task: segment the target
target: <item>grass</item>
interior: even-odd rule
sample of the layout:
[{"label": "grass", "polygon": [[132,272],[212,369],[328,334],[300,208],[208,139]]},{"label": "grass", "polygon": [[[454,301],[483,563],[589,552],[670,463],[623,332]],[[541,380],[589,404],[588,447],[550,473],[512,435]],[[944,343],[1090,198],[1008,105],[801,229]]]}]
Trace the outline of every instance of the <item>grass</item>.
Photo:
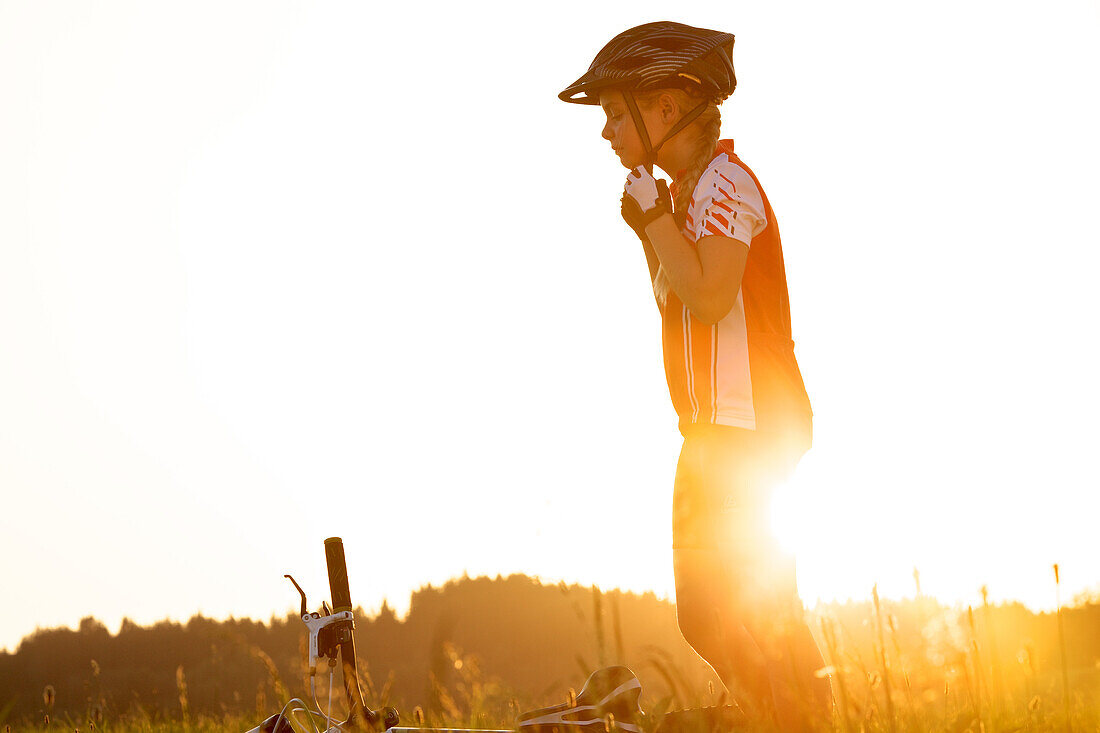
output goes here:
[{"label": "grass", "polygon": [[[1059,601],[1055,634],[1038,645],[1005,620],[1008,615],[989,604],[985,588],[979,608],[947,609],[924,597],[894,603],[881,599],[875,588],[870,603],[831,604],[814,609],[808,616],[828,665],[818,673],[832,681],[836,709],[832,729],[838,733],[1100,733],[1100,659],[1069,664],[1067,624]],[[188,707],[188,681],[181,666],[177,672],[178,707],[171,710],[147,710],[134,703],[125,713],[109,714],[94,706],[83,719],[49,719],[54,703],[52,687],[43,690],[44,714],[40,719],[7,723],[0,733],[243,733],[280,708],[289,694],[271,659],[260,659],[268,668],[275,699],[266,698],[253,714],[195,715]],[[429,714],[419,707],[403,708],[401,726],[511,728],[521,709],[514,692],[481,671],[478,658],[446,642],[443,662],[456,673],[428,681],[436,704]],[[661,649],[652,649],[644,659],[624,660],[617,606],[598,594],[594,596],[596,633],[593,660],[607,665],[624,661],[638,672],[647,690],[641,701],[648,715],[643,727],[651,733],[664,711],[715,705],[721,696],[714,683],[699,685]],[[364,673],[363,688],[370,704],[392,704],[389,681],[378,684]],[[562,689],[562,702],[576,692]],[[319,688],[317,697],[324,703],[326,696]],[[0,707],[0,725],[6,716]]]}]

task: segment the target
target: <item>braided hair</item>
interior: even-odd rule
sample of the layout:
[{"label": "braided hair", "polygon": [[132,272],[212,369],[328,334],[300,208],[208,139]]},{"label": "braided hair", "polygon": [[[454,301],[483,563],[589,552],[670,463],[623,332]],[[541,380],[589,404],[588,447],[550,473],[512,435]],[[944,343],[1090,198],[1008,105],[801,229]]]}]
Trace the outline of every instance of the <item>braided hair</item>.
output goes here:
[{"label": "braided hair", "polygon": [[[694,137],[693,155],[686,169],[674,182],[675,192],[673,199],[674,217],[678,225],[683,228],[697,183],[712,160],[720,137],[721,117],[719,107],[720,101],[710,100],[710,104],[696,120],[679,134]],[[676,99],[682,109],[691,109],[704,100],[683,89],[661,89],[648,92],[634,94],[640,106],[651,107],[662,94],[670,94]],[[664,306],[671,286],[662,266],[653,282],[654,293],[659,303]]]}]

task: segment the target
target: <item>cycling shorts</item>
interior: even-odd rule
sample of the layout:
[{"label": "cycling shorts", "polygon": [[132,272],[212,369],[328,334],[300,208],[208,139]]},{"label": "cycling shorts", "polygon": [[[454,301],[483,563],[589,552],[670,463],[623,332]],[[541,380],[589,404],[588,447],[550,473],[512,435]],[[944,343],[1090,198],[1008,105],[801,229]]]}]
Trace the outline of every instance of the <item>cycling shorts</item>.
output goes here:
[{"label": "cycling shorts", "polygon": [[747,429],[711,424],[692,425],[684,434],[684,441],[676,471],[673,500],[673,549],[719,549],[733,547],[747,552],[758,546],[764,552],[776,542],[770,527],[770,505],[774,489],[788,477],[807,448],[809,441],[777,436]]}]

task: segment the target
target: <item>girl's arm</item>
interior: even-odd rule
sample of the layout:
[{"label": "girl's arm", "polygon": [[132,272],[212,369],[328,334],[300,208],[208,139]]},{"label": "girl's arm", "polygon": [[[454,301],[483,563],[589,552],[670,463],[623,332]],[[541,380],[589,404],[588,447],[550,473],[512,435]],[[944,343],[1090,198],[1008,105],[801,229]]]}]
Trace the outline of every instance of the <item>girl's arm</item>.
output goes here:
[{"label": "girl's arm", "polygon": [[[666,213],[650,223],[645,230],[657,259],[668,277],[671,288],[697,319],[707,324],[718,323],[730,310],[736,301],[750,247],[742,241],[721,235],[708,235],[699,239],[694,247],[680,231],[671,214]],[[656,276],[654,264],[650,259],[651,275]]]},{"label": "girl's arm", "polygon": [[641,239],[650,275],[651,284],[655,281],[660,264],[660,261],[652,245],[648,239]]}]

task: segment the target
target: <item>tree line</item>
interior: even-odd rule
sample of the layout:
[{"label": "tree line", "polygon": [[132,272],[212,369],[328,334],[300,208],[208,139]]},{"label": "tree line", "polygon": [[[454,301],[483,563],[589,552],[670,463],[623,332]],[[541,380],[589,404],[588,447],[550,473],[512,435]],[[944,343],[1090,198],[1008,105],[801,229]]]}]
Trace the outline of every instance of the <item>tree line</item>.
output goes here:
[{"label": "tree line", "polygon": [[[517,712],[562,701],[595,669],[612,664],[630,665],[643,683],[643,705],[667,709],[718,703],[722,686],[679,636],[673,603],[655,596],[572,585],[546,585],[522,575],[493,578],[463,578],[413,592],[407,617],[399,619],[387,605],[372,617],[356,610],[355,633],[359,669],[369,706],[396,705],[407,722],[415,712],[429,722],[465,720],[471,725],[510,725]],[[23,640],[14,653],[0,653],[0,722],[41,720],[96,721],[139,715],[151,718],[191,718],[232,715],[259,720],[277,711],[289,697],[307,697],[306,632],[297,614],[262,622],[235,618],[220,621],[196,616],[185,623],[163,622],[144,627],[125,619],[115,634],[93,618],[84,618],[77,627],[40,630]],[[892,660],[910,695],[944,688],[944,679],[966,677],[993,692],[1040,695],[1059,683],[1064,637],[1066,665],[1077,688],[1096,689],[1100,659],[1100,604],[1085,601],[1064,611],[1061,639],[1055,614],[1035,614],[1019,604],[983,605],[975,609],[947,609],[929,598],[822,605],[811,611],[811,625],[831,643],[830,664],[873,686],[875,659]],[[323,662],[317,678],[318,700],[327,702],[328,668]],[[340,675],[336,670],[335,697],[340,698]]]}]

